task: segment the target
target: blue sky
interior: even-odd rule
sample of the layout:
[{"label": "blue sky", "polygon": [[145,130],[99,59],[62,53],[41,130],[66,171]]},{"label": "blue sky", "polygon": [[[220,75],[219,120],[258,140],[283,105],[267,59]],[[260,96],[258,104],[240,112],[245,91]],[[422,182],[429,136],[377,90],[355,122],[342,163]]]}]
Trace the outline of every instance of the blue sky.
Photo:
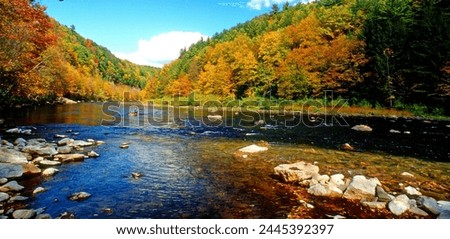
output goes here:
[{"label": "blue sky", "polygon": [[[106,47],[119,57],[140,64],[160,66],[178,57],[179,50],[197,41],[202,37],[206,37],[251,19],[256,16],[270,11],[272,4],[276,3],[283,4],[286,0],[63,0],[38,0],[42,5],[47,6],[47,13],[61,23],[68,26],[73,25],[80,34]],[[300,2],[298,0],[287,0],[292,3]]]}]

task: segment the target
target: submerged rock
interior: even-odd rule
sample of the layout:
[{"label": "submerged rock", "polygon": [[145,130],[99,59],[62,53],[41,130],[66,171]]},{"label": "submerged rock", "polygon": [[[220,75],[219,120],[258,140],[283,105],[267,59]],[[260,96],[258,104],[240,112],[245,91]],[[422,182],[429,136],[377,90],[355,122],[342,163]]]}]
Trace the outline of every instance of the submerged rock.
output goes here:
[{"label": "submerged rock", "polygon": [[301,162],[297,162],[299,163],[289,164],[283,164],[278,166],[274,168],[275,173],[274,171],[275,176],[279,177],[282,181],[287,182],[297,182],[305,180],[310,179],[319,172],[319,167],[311,164],[309,163]]},{"label": "submerged rock", "polygon": [[246,153],[257,153],[266,151],[269,149],[266,147],[261,147],[254,144],[240,149],[239,148],[239,152]]},{"label": "submerged rock", "polygon": [[376,189],[377,186],[381,186],[381,184],[377,178],[375,178],[367,179],[365,176],[359,175],[356,176],[355,175],[347,188],[344,193],[343,197],[347,199],[356,200],[366,199],[367,201],[371,201],[376,198],[375,197]]},{"label": "submerged rock", "polygon": [[75,193],[70,196],[69,195],[69,200],[74,201],[82,201],[87,199],[92,196],[91,195],[91,194],[84,192],[77,192],[79,193]]}]

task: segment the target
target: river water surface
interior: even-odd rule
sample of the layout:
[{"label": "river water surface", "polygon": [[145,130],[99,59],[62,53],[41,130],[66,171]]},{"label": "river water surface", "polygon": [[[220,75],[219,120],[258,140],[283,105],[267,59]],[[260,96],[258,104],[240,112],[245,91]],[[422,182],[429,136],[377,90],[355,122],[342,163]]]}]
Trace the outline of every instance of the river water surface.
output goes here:
[{"label": "river water surface", "polygon": [[[105,141],[105,144],[91,148],[101,155],[96,159],[88,159],[84,162],[59,166],[60,173],[49,179],[36,178],[26,179],[23,183],[34,187],[41,186],[49,190],[32,198],[27,203],[30,208],[46,208],[46,212],[55,217],[64,212],[74,213],[77,218],[286,218],[293,208],[298,205],[298,200],[289,189],[289,185],[282,184],[272,177],[273,168],[279,164],[303,161],[317,164],[322,174],[342,173],[348,177],[360,174],[377,178],[392,191],[400,191],[401,172],[408,172],[416,176],[415,180],[408,183],[421,189],[424,194],[443,200],[450,200],[450,122],[390,117],[362,117],[328,118],[324,116],[277,115],[259,114],[255,112],[222,112],[210,109],[203,111],[186,108],[164,108],[140,109],[139,116],[129,116],[130,107],[106,107],[99,103],[84,103],[75,105],[45,106],[1,113],[5,121],[5,127],[20,126],[35,126],[35,134],[29,138],[43,138],[56,141],[55,134],[64,134],[75,139],[92,139]],[[244,158],[234,155],[239,149],[252,144],[269,144],[269,151]],[[68,200],[68,195],[82,191],[91,193],[92,197],[85,201],[75,202]],[[352,131],[351,127],[358,124],[367,124],[375,130],[370,133]],[[350,143],[356,150],[351,152],[339,150],[340,145]],[[224,115],[223,121],[208,119],[207,114]],[[135,171],[144,175],[136,180],[130,176]],[[264,120],[264,127],[254,125],[258,120]],[[129,149],[118,148],[123,143],[129,143]],[[14,140],[13,136],[3,135],[3,138]]]}]

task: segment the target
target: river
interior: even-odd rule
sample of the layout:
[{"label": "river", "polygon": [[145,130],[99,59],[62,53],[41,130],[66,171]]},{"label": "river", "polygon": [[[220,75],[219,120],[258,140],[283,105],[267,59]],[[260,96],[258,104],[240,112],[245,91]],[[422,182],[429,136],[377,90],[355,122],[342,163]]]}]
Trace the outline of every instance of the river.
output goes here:
[{"label": "river", "polygon": [[[34,127],[34,135],[28,138],[43,138],[53,140],[56,134],[65,134],[74,139],[92,139],[105,141],[105,144],[93,148],[101,157],[80,163],[66,164],[59,167],[60,173],[51,178],[30,178],[20,182],[33,187],[42,186],[49,190],[26,201],[29,208],[46,208],[46,212],[55,217],[64,212],[71,212],[78,218],[285,218],[298,203],[298,199],[291,190],[292,186],[283,184],[272,177],[273,168],[279,164],[303,161],[315,163],[320,167],[321,173],[340,173],[349,176],[361,174],[378,178],[385,185],[394,191],[399,188],[399,176],[403,171],[416,175],[415,184],[421,187],[423,193],[444,200],[450,199],[450,122],[390,117],[353,117],[311,116],[270,114],[256,111],[242,112],[222,111],[214,106],[201,110],[196,108],[146,107],[138,105],[140,112],[137,116],[129,115],[133,110],[133,104],[124,105],[93,103],[83,103],[74,105],[42,106],[3,112],[0,118],[5,119],[4,129],[15,126]],[[269,151],[243,158],[235,155],[236,151],[245,146],[264,143],[269,145]],[[67,199],[70,194],[82,191],[91,193],[93,197],[81,202],[74,202]],[[370,125],[374,130],[370,133],[353,131],[351,127],[358,124]],[[344,142],[352,145],[356,151],[344,151],[339,149]],[[224,116],[222,121],[206,117],[211,114]],[[130,175],[134,172],[143,173],[142,177],[134,178]],[[127,149],[120,149],[120,145],[126,142],[131,146]],[[320,207],[313,217],[322,217],[321,212]],[[3,139],[13,140],[14,136],[2,135]],[[264,120],[264,125],[254,126],[260,120]]]}]

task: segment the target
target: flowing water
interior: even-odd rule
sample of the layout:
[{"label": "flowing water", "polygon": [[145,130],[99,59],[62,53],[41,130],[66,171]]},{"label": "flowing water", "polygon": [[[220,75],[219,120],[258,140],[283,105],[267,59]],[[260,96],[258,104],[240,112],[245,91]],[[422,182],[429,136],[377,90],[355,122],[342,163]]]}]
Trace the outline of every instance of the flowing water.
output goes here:
[{"label": "flowing water", "polygon": [[[309,117],[292,114],[286,115],[273,115],[258,111],[243,112],[221,111],[215,107],[206,109],[161,107],[147,108],[138,105],[140,114],[136,116],[128,115],[134,108],[129,105],[84,103],[75,105],[45,106],[1,113],[8,126],[35,126],[35,134],[31,138],[39,137],[52,140],[55,134],[65,134],[75,139],[92,139],[105,141],[106,144],[91,148],[102,156],[80,163],[66,164],[59,167],[60,173],[51,178],[31,178],[21,182],[32,187],[43,186],[49,190],[32,198],[27,203],[30,208],[46,208],[46,212],[55,217],[67,211],[75,214],[77,218],[285,218],[298,203],[298,198],[292,193],[291,186],[280,183],[272,177],[273,168],[280,164],[304,161],[318,164],[321,174],[343,173],[346,177],[360,174],[377,178],[392,191],[401,191],[400,182],[419,187],[423,193],[444,200],[450,199],[450,122],[400,118],[362,117],[331,117],[319,116]],[[269,144],[269,151],[243,158],[236,155],[237,150],[251,144]],[[85,201],[74,202],[67,199],[70,194],[82,191],[91,193],[92,197]],[[353,131],[350,126],[366,124],[375,130],[371,133]],[[406,181],[399,176],[403,172],[408,172],[416,176],[415,180]],[[338,149],[343,143],[349,143],[357,150],[349,152]],[[223,115],[223,121],[217,121],[206,116],[210,114]],[[134,172],[143,173],[142,177],[135,179],[130,175]],[[118,148],[124,142],[131,146],[127,149]],[[262,127],[254,125],[262,119],[266,124]],[[3,138],[14,140],[11,136],[3,135]],[[401,131],[392,134],[391,130]]]}]

